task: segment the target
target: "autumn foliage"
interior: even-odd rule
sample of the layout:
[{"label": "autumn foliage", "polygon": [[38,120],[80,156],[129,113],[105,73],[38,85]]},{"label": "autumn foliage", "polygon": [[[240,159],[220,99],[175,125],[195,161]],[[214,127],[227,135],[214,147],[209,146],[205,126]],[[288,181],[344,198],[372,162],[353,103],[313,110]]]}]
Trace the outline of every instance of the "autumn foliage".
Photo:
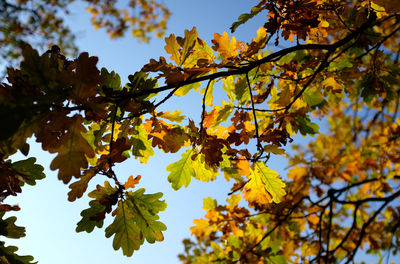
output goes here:
[{"label": "autumn foliage", "polygon": [[[15,162],[12,155],[19,151],[28,156],[27,139],[33,136],[45,151],[56,154],[49,167],[58,172],[58,178],[69,187],[68,200],[72,202],[87,194],[91,199],[76,227],[77,232],[91,232],[95,228],[102,228],[106,216],[114,220],[105,230],[106,237],[112,237],[114,249],[129,257],[145,242],[162,241],[166,228],[157,215],[167,207],[161,193],[150,194],[140,187],[140,179],[147,175],[133,175],[125,182],[114,171],[115,166],[132,157],[145,164],[157,148],[167,153],[181,152],[181,158],[166,167],[166,174],[173,190],[189,187],[192,180],[207,182],[223,176],[232,187],[224,205],[209,197],[204,199],[205,218],[193,220],[192,238],[184,241],[185,251],[178,258],[184,263],[350,263],[357,261],[357,252],[397,254],[400,246],[400,171],[400,120],[398,116],[400,89],[399,49],[400,45],[400,1],[262,0],[233,22],[229,32],[215,33],[211,44],[199,38],[196,28],[186,29],[182,36],[171,35],[165,38],[167,57],[152,59],[137,72],[129,76],[129,82],[123,85],[118,74],[97,67],[97,58],[83,52],[76,59],[68,59],[56,45],[41,55],[31,45],[23,44],[21,66],[7,69],[7,80],[0,85],[0,115],[3,125],[0,134],[0,217],[0,235],[15,238],[24,237],[24,228],[15,225],[15,217],[6,218],[6,212],[19,210],[19,206],[7,203],[7,197],[21,192],[25,184],[33,185],[45,177],[42,166],[32,157]],[[105,27],[112,36],[121,36],[129,24],[134,28],[134,35],[143,38],[155,28],[162,34],[169,11],[154,1],[131,1],[131,7],[144,10],[138,18],[131,18],[115,7],[115,1],[88,1],[95,26]],[[200,123],[193,122],[195,118],[181,111],[159,112],[159,106],[174,96],[186,96],[191,90],[202,94]],[[235,30],[256,16],[265,16],[265,20],[249,42],[238,41],[234,35]],[[32,257],[18,255],[15,247],[7,247],[0,241],[0,260],[5,263],[31,263]],[[279,175],[268,161],[272,155],[284,155],[290,160],[287,175]],[[313,136],[308,146],[299,146],[292,140],[296,134]],[[87,190],[89,181],[103,177],[107,180],[93,190]],[[226,93],[226,99],[218,103],[212,96],[217,89]],[[107,23],[109,14],[117,19],[117,25]],[[0,1],[6,9],[14,8],[6,1]],[[8,28],[17,37],[22,35],[15,28]],[[11,43],[3,39],[0,46]],[[293,151],[287,152],[289,144],[293,146]],[[63,8],[56,0],[55,8]],[[17,1],[22,6],[28,1]]]}]

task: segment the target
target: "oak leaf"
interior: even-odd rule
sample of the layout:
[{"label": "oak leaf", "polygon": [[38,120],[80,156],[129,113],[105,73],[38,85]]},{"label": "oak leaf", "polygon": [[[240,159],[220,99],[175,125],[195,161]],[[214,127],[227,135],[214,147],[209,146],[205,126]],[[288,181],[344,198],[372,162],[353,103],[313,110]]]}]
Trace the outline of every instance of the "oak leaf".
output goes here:
[{"label": "oak leaf", "polygon": [[128,180],[123,184],[125,185],[123,185],[125,189],[134,188],[139,182],[141,178],[141,175],[136,176],[138,177],[133,178],[133,176],[129,176]]},{"label": "oak leaf", "polygon": [[50,168],[53,170],[59,169],[58,178],[65,183],[67,183],[71,180],[72,176],[79,178],[81,174],[80,171],[82,169],[87,169],[88,165],[87,157],[92,159],[94,156],[94,150],[82,134],[86,132],[86,128],[82,125],[83,121],[81,116],[75,115],[71,120],[70,127],[66,128],[68,129],[67,133],[62,135],[60,139],[60,145],[58,149],[53,149],[59,153],[50,164]]},{"label": "oak leaf", "polygon": [[93,231],[94,227],[102,228],[103,224],[103,221],[105,218],[106,213],[110,213],[113,205],[115,205],[118,201],[118,191],[117,187],[112,187],[108,181],[104,181],[104,186],[97,185],[95,190],[94,190],[87,195],[94,199],[89,202],[89,208],[82,211],[81,213],[82,219],[77,223],[76,232],[80,232],[85,231],[89,233]]},{"label": "oak leaf", "polygon": [[211,42],[215,45],[212,47],[215,51],[219,52],[222,57],[226,59],[232,58],[237,56],[238,55],[237,42],[234,36],[233,35],[231,40],[230,41],[228,34],[225,32],[221,35],[217,33],[214,34],[214,38]]},{"label": "oak leaf", "polygon": [[133,254],[134,250],[138,250],[141,244],[143,244],[145,238],[150,243],[163,240],[163,236],[162,231],[166,231],[166,227],[162,222],[157,221],[159,218],[158,213],[166,209],[166,203],[158,199],[162,197],[162,193],[150,194],[144,194],[145,190],[144,189],[140,189],[134,192],[130,192],[126,193],[126,200],[118,202],[118,207],[114,210],[113,215],[115,218],[112,224],[105,229],[106,237],[110,237],[114,234],[113,242],[113,246],[115,250],[122,248],[124,255],[129,256]]},{"label": "oak leaf", "polygon": [[81,198],[82,196],[85,192],[88,186],[89,181],[96,175],[95,170],[96,169],[92,168],[82,172],[82,175],[79,180],[71,184],[70,184],[69,188],[71,189],[68,194],[68,200],[72,202],[76,200],[77,198]]},{"label": "oak leaf", "polygon": [[286,193],[284,188],[285,184],[282,180],[278,178],[278,173],[274,171],[269,169],[263,162],[257,162],[252,166],[251,173],[248,178],[249,182],[245,186],[245,193],[244,197],[249,203],[266,204],[273,202],[278,203],[282,200],[282,198]]}]

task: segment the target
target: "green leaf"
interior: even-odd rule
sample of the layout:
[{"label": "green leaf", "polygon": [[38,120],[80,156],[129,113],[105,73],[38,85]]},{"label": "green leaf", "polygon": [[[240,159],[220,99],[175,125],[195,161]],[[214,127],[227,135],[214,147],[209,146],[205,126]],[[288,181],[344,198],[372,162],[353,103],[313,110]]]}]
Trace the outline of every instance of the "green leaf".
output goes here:
[{"label": "green leaf", "polygon": [[216,200],[211,198],[212,197],[205,197],[207,198],[203,198],[203,208],[205,211],[209,211],[214,209],[217,205],[217,201]]},{"label": "green leaf", "polygon": [[26,45],[22,52],[24,59],[21,63],[21,72],[29,77],[30,84],[41,88],[47,93],[55,87],[56,82],[57,72],[56,68],[51,65],[51,59],[45,54],[39,56],[38,52],[30,47],[32,46]]},{"label": "green leaf", "polygon": [[303,136],[309,134],[313,135],[318,133],[319,129],[319,127],[317,124],[310,122],[309,118],[305,117],[296,116],[294,120],[298,121],[300,126],[299,125],[298,129]]},{"label": "green leaf", "polygon": [[[129,75],[128,78],[130,82],[126,85],[130,88],[130,92],[136,93],[135,92],[147,91],[153,89],[157,86],[157,80],[153,78],[148,78],[148,74],[143,72],[135,72],[134,75]],[[135,100],[139,101],[142,100],[150,98],[155,95],[153,94],[149,94],[151,95],[145,95],[136,97]]]},{"label": "green leaf", "polygon": [[198,83],[189,84],[178,88],[180,89],[176,90],[174,94],[178,96],[184,96],[188,94],[190,90],[192,90],[197,91],[200,87],[201,83],[200,82],[196,82]]},{"label": "green leaf", "polygon": [[6,247],[5,242],[1,241],[0,242],[0,263],[9,264],[29,264],[38,263],[36,262],[31,262],[35,259],[31,256],[20,256],[15,253],[18,249],[18,248],[14,246],[10,246]]},{"label": "green leaf", "polygon": [[2,219],[5,214],[5,212],[0,212],[0,235],[9,238],[20,238],[25,236],[25,229],[26,228],[15,225],[15,223],[17,219],[15,216],[10,217],[6,219]]},{"label": "green leaf", "polygon": [[243,105],[247,103],[250,99],[249,87],[245,78],[241,78],[236,82],[234,91],[236,99],[238,100],[239,104]]},{"label": "green leaf", "polygon": [[103,85],[114,90],[121,90],[121,80],[120,76],[113,71],[112,71],[109,73],[106,68],[102,68],[101,71],[101,75],[104,79],[105,80]]},{"label": "green leaf", "polygon": [[278,177],[278,173],[274,171],[269,169],[263,162],[256,162],[253,167],[249,180],[251,180],[245,185],[246,191],[245,198],[249,201],[255,201],[261,204],[265,204],[268,202],[274,202],[279,203],[284,195],[286,194],[284,187],[285,187],[285,183]]},{"label": "green leaf", "polygon": [[205,163],[205,158],[204,154],[198,154],[195,160],[192,160],[193,175],[195,179],[199,180],[203,182],[208,182],[216,179],[217,174],[218,176],[218,171],[217,171],[210,167]]},{"label": "green leaf", "polygon": [[58,178],[65,183],[67,183],[71,180],[72,176],[79,178],[81,177],[81,169],[86,169],[88,166],[88,158],[94,158],[95,154],[92,147],[83,135],[87,132],[87,130],[83,123],[83,118],[79,115],[74,115],[70,120],[70,127],[68,127],[67,133],[63,134],[60,138],[60,143],[61,147],[57,150],[58,154],[53,160],[50,165],[50,169],[54,170],[58,170]]},{"label": "green leaf", "polygon": [[138,250],[141,244],[143,244],[143,237],[140,231],[140,228],[135,224],[134,220],[135,216],[129,209],[130,209],[127,203],[120,201],[117,208],[113,213],[115,217],[113,223],[106,228],[105,233],[106,237],[108,238],[114,235],[113,244],[113,249],[117,250],[122,247],[123,254],[128,257],[132,256],[134,250]]},{"label": "green leaf", "polygon": [[166,170],[170,172],[168,179],[169,182],[172,183],[172,188],[176,190],[180,189],[183,186],[187,187],[190,184],[191,180],[191,176],[194,175],[194,172],[192,164],[193,162],[191,158],[193,150],[189,149],[181,155],[182,158],[178,161],[167,166]]},{"label": "green leaf", "polygon": [[321,95],[319,91],[316,90],[316,88],[312,88],[310,89],[306,89],[303,94],[303,97],[307,104],[312,108],[314,108],[321,105],[324,101],[324,99]]},{"label": "green leaf", "polygon": [[40,180],[45,178],[45,174],[43,172],[44,168],[41,165],[35,164],[36,160],[37,159],[32,157],[25,160],[17,161],[12,164],[12,168],[16,170],[19,174],[20,173],[24,180],[21,182],[24,182],[30,185],[34,185],[36,184],[36,180]]},{"label": "green leaf", "polygon": [[235,95],[234,90],[235,85],[233,76],[227,76],[229,77],[222,78],[222,84],[223,82],[222,88],[227,94],[227,95],[232,103],[235,99]]},{"label": "green leaf", "polygon": [[215,121],[211,126],[211,128],[217,127],[219,125],[223,122],[226,122],[231,114],[232,114],[234,108],[233,104],[222,101],[222,106],[220,106],[216,105],[214,108],[218,113],[218,114]]},{"label": "green leaf", "polygon": [[195,27],[193,27],[192,30],[185,30],[184,35],[185,33],[184,43],[182,47],[181,56],[180,61],[181,59],[180,65],[183,65],[186,59],[189,55],[191,50],[192,50],[196,40],[197,40],[198,36],[198,33]]},{"label": "green leaf", "polygon": [[228,246],[232,246],[238,249],[241,247],[242,243],[242,242],[239,237],[234,235],[230,235],[227,239],[227,244]]},{"label": "green leaf", "polygon": [[272,262],[270,263],[279,264],[286,264],[287,262],[284,255],[282,254],[278,255],[271,255],[269,258],[269,260]]},{"label": "green leaf", "polygon": [[104,182],[104,187],[99,185],[97,185],[95,190],[94,190],[88,194],[89,197],[94,198],[98,200],[102,199],[106,197],[110,197],[115,195],[117,191],[117,187],[115,187],[111,186],[109,182],[107,181]]},{"label": "green leaf", "polygon": [[250,10],[252,11],[248,14],[248,13],[241,14],[238,18],[238,21],[234,22],[230,27],[231,33],[234,33],[237,28],[241,25],[247,22],[247,21],[255,16],[265,9],[265,7],[254,7]]},{"label": "green leaf", "polygon": [[215,58],[213,51],[206,43],[200,39],[197,39],[197,41],[195,41],[193,46],[191,50],[185,60],[185,62],[183,66],[186,68],[192,68],[198,66],[199,66],[199,61],[201,66],[202,63],[211,63]]},{"label": "green leaf", "polygon": [[98,200],[93,200],[89,202],[89,208],[82,211],[81,213],[82,219],[77,223],[76,232],[80,232],[85,231],[89,233],[93,231],[95,226],[96,227],[101,228],[103,225],[103,220],[105,219],[97,219],[99,215],[103,213],[105,210],[105,206],[100,204]]},{"label": "green leaf", "polygon": [[296,56],[296,52],[292,52],[284,56],[279,59],[279,64],[287,64],[293,60]]},{"label": "green leaf", "polygon": [[30,145],[27,143],[26,143],[21,147],[19,148],[21,149],[19,149],[21,153],[25,156],[27,156],[29,153]]},{"label": "green leaf", "polygon": [[354,66],[353,65],[350,60],[349,58],[345,57],[346,58],[342,58],[336,61],[331,62],[328,67],[328,71],[333,71],[342,70],[346,68],[350,68]]},{"label": "green leaf", "polygon": [[20,107],[15,107],[6,105],[1,102],[0,109],[0,119],[3,124],[7,124],[8,125],[3,125],[1,129],[0,130],[0,142],[9,138],[13,136],[18,130],[23,122],[28,119],[31,118],[32,114],[32,109],[28,112],[26,108]]},{"label": "green leaf", "polygon": [[97,185],[95,190],[89,193],[88,196],[95,199],[89,202],[89,208],[82,211],[81,214],[82,218],[77,225],[76,232],[80,232],[85,231],[89,233],[93,231],[94,227],[98,227],[101,228],[103,224],[103,220],[105,219],[105,214],[111,212],[112,208],[118,201],[118,191],[117,187],[112,187],[108,181],[104,181],[104,186]]},{"label": "green leaf", "polygon": [[164,238],[162,232],[166,230],[166,226],[161,222],[156,220],[160,219],[159,218],[158,214],[160,211],[164,211],[167,206],[164,200],[159,200],[163,195],[162,193],[148,194],[144,194],[145,190],[142,188],[134,192],[127,192],[127,199],[129,200],[130,210],[134,213],[135,217],[135,222],[140,228],[144,238],[150,243],[154,243],[156,241],[162,241]]},{"label": "green leaf", "polygon": [[181,155],[182,158],[178,161],[167,166],[167,169],[170,173],[168,177],[168,181],[172,184],[172,188],[176,190],[180,189],[183,186],[187,187],[190,184],[192,175],[196,179],[203,182],[207,182],[215,179],[218,174],[218,172],[206,164],[204,160],[204,154],[198,154],[195,159],[191,159],[194,153],[194,149],[189,149]]},{"label": "green leaf", "polygon": [[132,146],[132,153],[136,160],[137,157],[141,163],[147,163],[148,160],[150,156],[154,156],[154,151],[151,144],[151,140],[148,139],[148,135],[147,131],[143,128],[144,127],[139,125],[134,128],[136,129],[130,141],[130,145]]},{"label": "green leaf", "polygon": [[169,110],[165,112],[161,112],[157,114],[158,117],[166,119],[170,121],[175,122],[181,123],[186,117],[187,116],[182,116],[182,111],[180,110],[178,110],[171,112]]},{"label": "green leaf", "polygon": [[96,175],[95,169],[91,168],[93,169],[86,170],[82,172],[82,174],[81,178],[77,181],[71,184],[70,184],[69,188],[71,189],[69,193],[68,194],[68,200],[72,202],[78,198],[81,198],[82,196],[85,192],[88,186],[89,181]]},{"label": "green leaf", "polygon": [[153,243],[156,241],[161,241],[164,239],[162,232],[166,230],[166,226],[161,222],[157,221],[159,218],[158,213],[166,209],[166,203],[158,198],[162,198],[162,193],[148,194],[144,194],[145,190],[143,188],[133,192],[131,191],[126,193],[126,201],[120,201],[117,208],[113,213],[115,218],[112,224],[106,228],[106,237],[110,237],[114,234],[113,245],[115,251],[122,247],[123,254],[129,257],[133,254],[134,250],[138,250],[143,243],[145,238],[149,243]]}]

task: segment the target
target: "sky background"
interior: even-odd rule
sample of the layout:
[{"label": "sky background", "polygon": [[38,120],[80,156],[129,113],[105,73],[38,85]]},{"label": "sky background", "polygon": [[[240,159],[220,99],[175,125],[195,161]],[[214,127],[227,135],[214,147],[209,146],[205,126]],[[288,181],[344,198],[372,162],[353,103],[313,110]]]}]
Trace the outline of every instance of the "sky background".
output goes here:
[{"label": "sky background", "polygon": [[[226,182],[221,174],[216,181],[209,183],[201,183],[193,179],[188,188],[182,188],[178,191],[173,190],[167,180],[168,173],[165,168],[171,163],[180,159],[180,152],[175,154],[165,154],[159,151],[145,164],[141,164],[134,159],[130,159],[116,166],[117,175],[123,182],[131,175],[143,175],[138,187],[146,189],[146,193],[162,192],[168,205],[167,209],[160,214],[160,220],[166,224],[168,230],[164,232],[165,241],[152,244],[145,243],[131,258],[124,257],[121,250],[115,251],[112,247],[112,239],[105,238],[104,229],[95,229],[91,234],[75,232],[76,224],[81,218],[79,213],[88,207],[89,200],[86,195],[73,203],[66,201],[69,188],[57,179],[57,171],[50,171],[49,165],[54,156],[42,151],[40,146],[32,141],[29,156],[37,157],[38,163],[44,165],[47,178],[38,182],[37,186],[25,186],[22,193],[16,198],[8,199],[6,202],[19,204],[21,211],[14,213],[18,218],[17,224],[26,227],[26,237],[18,240],[8,240],[9,244],[18,246],[20,254],[33,255],[40,264],[53,264],[116,263],[120,264],[131,263],[139,264],[164,263],[179,263],[177,255],[183,251],[182,240],[190,236],[189,228],[193,225],[193,220],[204,216],[205,212],[201,209],[204,197],[212,197],[223,203],[227,197],[231,184]],[[88,51],[89,55],[99,57],[98,68],[106,67],[109,71],[113,70],[119,74],[125,84],[128,75],[137,71],[152,58],[156,59],[160,56],[168,57],[164,49],[164,40],[154,38],[148,43],[140,43],[129,35],[118,40],[110,40],[107,34],[101,30],[94,31],[90,23],[90,15],[84,10],[85,5],[78,2],[72,5],[67,19],[72,29],[78,35],[77,42],[80,51]],[[200,37],[210,45],[214,32],[221,34],[226,30],[230,35],[229,28],[240,14],[248,12],[257,1],[227,0],[210,1],[170,0],[164,2],[172,13],[168,25],[167,34],[183,35],[185,29],[197,28]],[[182,110],[184,115],[199,122],[201,111],[201,96],[193,92],[185,97],[175,97],[168,101],[160,110]],[[235,37],[243,42],[250,42],[258,28],[264,24],[265,17],[262,13],[257,18],[238,28]],[[284,159],[272,157],[267,165],[271,168],[283,175],[287,174],[284,169],[287,164]],[[96,184],[103,184],[105,178],[100,177],[92,182],[87,190],[92,191]],[[17,153],[12,160],[27,159]],[[105,222],[104,228],[109,224],[112,218],[108,217]],[[214,100],[217,105],[221,102]]]}]

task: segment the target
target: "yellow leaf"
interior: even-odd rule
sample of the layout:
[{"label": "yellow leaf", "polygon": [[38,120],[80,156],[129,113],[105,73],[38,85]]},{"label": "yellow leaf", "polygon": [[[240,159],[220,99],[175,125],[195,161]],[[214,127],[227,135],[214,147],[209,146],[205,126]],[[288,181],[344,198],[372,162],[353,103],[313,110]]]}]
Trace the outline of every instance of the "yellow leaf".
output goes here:
[{"label": "yellow leaf", "polygon": [[196,236],[196,238],[200,241],[204,239],[210,234],[212,230],[210,228],[209,222],[204,219],[196,219],[192,222],[196,225],[192,227],[191,226],[190,230],[192,234]]},{"label": "yellow leaf", "polygon": [[273,144],[268,144],[264,146],[264,151],[274,153],[272,154],[280,155],[285,154],[285,149],[280,148],[277,146]]},{"label": "yellow leaf", "polygon": [[186,116],[181,116],[182,112],[183,111],[179,110],[171,112],[169,110],[165,112],[161,112],[157,114],[157,116],[163,118],[180,123],[185,117]]},{"label": "yellow leaf", "polygon": [[212,197],[205,197],[207,198],[203,198],[203,208],[205,211],[209,211],[214,209],[217,205],[217,201],[216,200],[211,198]]},{"label": "yellow leaf", "polygon": [[193,159],[192,162],[192,167],[194,175],[193,175],[196,179],[201,181],[203,182],[207,182],[215,180],[219,172],[215,170],[207,165],[204,160],[204,154],[199,154],[194,161]]},{"label": "yellow leaf", "polygon": [[372,0],[372,7],[378,11],[381,9],[375,6],[374,5],[374,4],[384,8],[385,11],[386,9],[386,12],[391,13],[391,12],[398,13],[400,12],[400,0]]},{"label": "yellow leaf", "polygon": [[318,224],[319,220],[319,216],[315,215],[317,214],[313,214],[311,215],[306,219],[310,222],[310,223],[314,225],[314,226]]},{"label": "yellow leaf", "polygon": [[236,40],[234,36],[232,37],[231,42],[228,35],[225,31],[222,36],[217,33],[214,34],[214,40],[212,40],[213,44],[214,44],[213,48],[214,50],[219,52],[221,56],[225,58],[229,58],[236,57],[238,54],[238,50],[236,47],[237,44]]},{"label": "yellow leaf", "polygon": [[328,78],[322,82],[322,85],[326,88],[332,87],[331,88],[333,92],[338,91],[342,89],[342,85],[336,81],[333,77],[330,77]]},{"label": "yellow leaf", "polygon": [[228,203],[230,209],[231,207],[231,209],[238,205],[241,200],[242,199],[241,194],[233,194],[228,198],[226,199]]},{"label": "yellow leaf", "polygon": [[253,42],[258,42],[262,40],[265,40],[263,39],[267,36],[267,32],[265,28],[264,27],[260,27],[257,31],[257,37],[255,38],[253,38]]},{"label": "yellow leaf", "polygon": [[297,166],[289,170],[289,172],[287,176],[288,178],[292,179],[296,182],[302,180],[308,173],[308,171],[306,167],[299,167]]},{"label": "yellow leaf", "polygon": [[269,169],[264,163],[260,162],[256,162],[252,167],[250,176],[249,177],[249,182],[245,186],[245,199],[250,203],[266,204],[272,202],[279,203],[284,195],[286,194],[285,189],[284,191],[285,184],[282,180],[278,178],[278,173],[274,171]]},{"label": "yellow leaf", "polygon": [[165,49],[167,53],[171,54],[171,55],[170,59],[175,61],[177,65],[181,65],[179,50],[180,47],[176,40],[174,33],[173,35],[172,33],[169,37],[165,38],[166,44]]},{"label": "yellow leaf", "polygon": [[238,167],[238,172],[240,175],[249,176],[250,174],[250,162],[245,160],[240,160],[236,163],[237,169]]},{"label": "yellow leaf", "polygon": [[198,33],[195,26],[194,28],[193,26],[192,30],[185,30],[185,36],[184,43],[182,47],[182,53],[181,64],[185,64],[184,63],[186,59],[189,55],[195,44],[195,42],[198,36]]},{"label": "yellow leaf", "polygon": [[322,20],[322,22],[321,20],[319,26],[321,27],[325,27],[325,28],[329,27],[329,24],[326,20]]}]

